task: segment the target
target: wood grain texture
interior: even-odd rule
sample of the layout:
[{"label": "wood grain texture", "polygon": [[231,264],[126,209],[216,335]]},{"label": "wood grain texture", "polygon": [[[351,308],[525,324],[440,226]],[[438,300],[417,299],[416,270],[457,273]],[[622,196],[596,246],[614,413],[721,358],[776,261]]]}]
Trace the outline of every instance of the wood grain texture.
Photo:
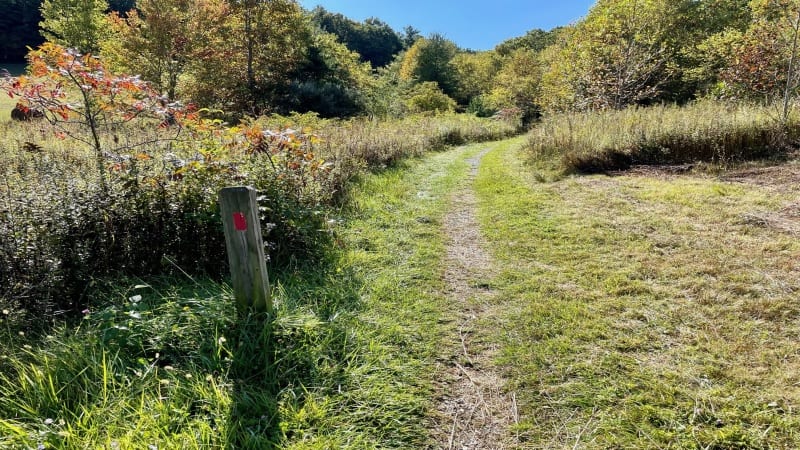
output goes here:
[{"label": "wood grain texture", "polygon": [[254,310],[260,312],[272,312],[271,296],[257,205],[256,190],[250,187],[231,187],[220,190],[220,208],[224,226],[226,243],[234,293],[240,311]]}]

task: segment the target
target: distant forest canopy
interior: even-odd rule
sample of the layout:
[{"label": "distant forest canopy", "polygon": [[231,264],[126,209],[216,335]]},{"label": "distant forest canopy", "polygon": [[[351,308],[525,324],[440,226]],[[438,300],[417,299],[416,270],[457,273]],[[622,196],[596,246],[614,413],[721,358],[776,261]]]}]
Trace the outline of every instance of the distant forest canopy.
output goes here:
[{"label": "distant forest canopy", "polygon": [[5,60],[19,60],[26,46],[40,42],[39,30],[48,40],[100,56],[116,71],[139,74],[167,96],[242,115],[315,111],[324,117],[370,116],[397,117],[412,113],[460,110],[482,116],[513,115],[528,123],[544,112],[621,109],[627,106],[689,101],[704,97],[769,100],[781,99],[785,105],[796,96],[799,84],[800,0],[598,0],[581,21],[549,31],[535,30],[498,44],[494,50],[477,52],[463,49],[441,35],[422,36],[412,26],[398,32],[376,17],[359,22],[319,7],[307,12],[294,0],[148,0],[107,2],[103,0],[0,0],[4,13],[0,39]]},{"label": "distant forest canopy", "polygon": [[[24,63],[27,52],[27,47],[35,47],[44,42],[39,26],[42,19],[40,10],[43,0],[0,0],[0,44],[0,63]],[[135,0],[108,0],[109,11],[126,12],[134,7]]]}]

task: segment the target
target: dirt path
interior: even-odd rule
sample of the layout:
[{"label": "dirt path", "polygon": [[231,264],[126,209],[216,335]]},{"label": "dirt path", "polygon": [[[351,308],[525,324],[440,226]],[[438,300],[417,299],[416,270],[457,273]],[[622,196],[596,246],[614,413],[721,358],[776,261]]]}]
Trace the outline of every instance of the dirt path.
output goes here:
[{"label": "dirt path", "polygon": [[[508,428],[518,420],[514,393],[506,393],[504,380],[492,365],[496,348],[482,339],[476,327],[496,313],[492,300],[494,294],[486,281],[492,278],[492,258],[486,251],[476,217],[477,200],[470,183],[466,188],[455,193],[453,197],[451,211],[443,220],[448,239],[445,279],[449,297],[453,303],[457,331],[453,337],[451,354],[440,363],[439,371],[442,375],[439,382],[438,416],[433,433],[439,448],[463,450],[482,449],[509,449],[518,447]],[[476,175],[481,159],[489,150],[485,150],[471,161],[470,182]]]}]

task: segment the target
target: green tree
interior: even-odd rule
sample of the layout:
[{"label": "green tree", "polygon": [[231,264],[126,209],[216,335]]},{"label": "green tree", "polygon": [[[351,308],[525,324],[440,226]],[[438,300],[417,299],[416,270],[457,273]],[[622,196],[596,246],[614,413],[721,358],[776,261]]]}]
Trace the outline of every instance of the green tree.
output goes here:
[{"label": "green tree", "polygon": [[446,39],[441,34],[434,34],[427,38],[419,38],[405,54],[401,64],[400,73],[401,79],[419,82],[435,82],[444,93],[451,97],[457,94],[457,81],[454,69],[451,62],[458,52],[458,48],[453,42]]},{"label": "green tree", "polygon": [[179,83],[184,75],[194,67],[203,64],[203,56],[220,51],[218,37],[223,34],[231,9],[225,0],[192,1],[188,0],[139,0],[136,8],[123,17],[116,13],[110,15],[111,37],[103,43],[102,50],[106,61],[122,72],[139,74],[170,99],[177,99]]},{"label": "green tree", "polygon": [[519,48],[504,58],[502,66],[493,80],[491,88],[485,98],[487,105],[492,109],[497,110],[513,108],[521,111],[523,124],[528,124],[539,116],[541,108],[537,102],[540,95],[541,74],[542,70],[540,61],[536,53],[524,48]]},{"label": "green tree", "polygon": [[576,109],[618,109],[631,104],[639,104],[657,100],[665,94],[665,87],[678,76],[676,56],[680,47],[675,43],[680,41],[679,30],[683,29],[679,22],[681,2],[673,0],[599,0],[587,17],[563,34],[566,38],[558,51],[548,52],[550,66],[543,78],[543,84],[554,83],[542,91],[547,94],[562,96],[551,103],[565,103]]},{"label": "green tree", "polygon": [[310,40],[310,29],[299,5],[293,0],[230,0],[239,23],[234,28],[234,38],[239,37],[231,44],[235,52],[230,60],[223,62],[222,74],[225,66],[229,67],[235,80],[237,75],[244,74],[244,96],[245,108],[255,115],[273,109],[277,99],[286,93],[291,81],[289,76],[303,62]]},{"label": "green tree", "polygon": [[107,0],[44,0],[41,6],[41,14],[43,19],[40,24],[42,36],[48,41],[79,50],[84,53],[98,53],[100,45],[106,35],[107,25],[105,14],[109,7]]},{"label": "green tree", "polygon": [[539,55],[542,71],[537,102],[547,111],[555,112],[576,109],[579,102],[577,94],[580,69],[575,64],[571,64],[569,58],[573,58],[576,52],[571,43],[577,38],[573,36],[577,33],[576,26],[570,26],[561,30],[556,39],[556,43],[544,49]]},{"label": "green tree", "polygon": [[539,29],[534,29],[529,31],[523,36],[514,38],[507,40],[496,46],[495,51],[502,56],[508,56],[517,49],[523,48],[537,53],[554,44],[558,33],[562,27],[558,27],[552,30],[546,31]]},{"label": "green tree", "polygon": [[735,48],[729,66],[722,71],[722,77],[738,94],[781,100],[781,121],[785,123],[788,119],[792,104],[800,86],[800,13],[800,0],[753,0],[750,4],[753,14],[753,20],[749,28],[742,34],[739,42],[734,44]]},{"label": "green tree", "polygon": [[406,96],[406,105],[409,111],[413,113],[431,112],[440,113],[454,111],[457,104],[455,101],[444,93],[435,82],[423,82],[414,86]]},{"label": "green tree", "polygon": [[401,36],[388,25],[376,18],[369,18],[363,22],[359,23],[337,13],[331,13],[321,7],[316,7],[311,14],[313,22],[323,30],[336,36],[349,49],[359,54],[363,60],[371,63],[373,67],[383,67],[390,63],[394,58],[404,47]]},{"label": "green tree", "polygon": [[362,62],[358,54],[351,51],[332,34],[319,30],[313,34],[312,40],[308,48],[306,58],[293,75],[293,82],[287,99],[281,102],[279,112],[286,113],[291,111],[302,112],[315,111],[324,117],[342,117],[355,115],[363,112],[366,108],[366,92],[373,81],[370,63]]},{"label": "green tree", "polygon": [[751,11],[748,0],[699,0],[680,2],[678,23],[683,27],[675,33],[679,37],[676,43],[680,48],[677,58],[677,65],[680,70],[680,77],[667,87],[677,101],[704,95],[718,88],[721,70],[727,65],[731,51],[731,45],[737,36],[747,29],[751,21]]},{"label": "green tree", "polygon": [[731,74],[727,73],[740,51],[740,47],[744,39],[744,32],[733,28],[729,28],[721,32],[711,35],[692,48],[687,50],[686,60],[691,61],[686,65],[683,75],[683,79],[687,86],[691,86],[696,96],[727,96],[732,94],[733,90],[726,79]]},{"label": "green tree", "polygon": [[402,40],[404,49],[410,48],[418,39],[422,38],[420,31],[412,26],[407,26],[403,28],[402,36]]},{"label": "green tree", "polygon": [[228,0],[230,11],[223,26],[206,37],[209,41],[199,56],[199,64],[193,64],[186,77],[186,91],[188,96],[202,105],[244,114],[255,115],[277,111],[289,95],[292,87],[293,75],[305,61],[312,38],[310,26],[298,4],[292,0]]},{"label": "green tree", "polygon": [[485,52],[461,52],[454,56],[449,65],[454,75],[456,87],[453,98],[460,104],[468,105],[476,98],[490,91],[493,86],[493,81],[502,64],[501,58],[493,51]]}]

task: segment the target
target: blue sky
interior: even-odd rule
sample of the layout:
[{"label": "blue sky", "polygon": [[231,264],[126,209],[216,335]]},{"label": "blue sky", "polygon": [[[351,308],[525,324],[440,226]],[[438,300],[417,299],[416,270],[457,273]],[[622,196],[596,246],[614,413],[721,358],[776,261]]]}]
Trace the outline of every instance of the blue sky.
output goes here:
[{"label": "blue sky", "polygon": [[548,30],[556,26],[569,24],[586,15],[596,0],[466,0],[460,1],[442,0],[300,0],[301,5],[309,10],[319,5],[332,12],[337,12],[359,21],[372,17],[377,17],[399,31],[409,24],[425,35],[436,32],[453,41],[461,47],[476,50],[487,50],[509,38],[523,35],[528,30],[538,28]]}]

